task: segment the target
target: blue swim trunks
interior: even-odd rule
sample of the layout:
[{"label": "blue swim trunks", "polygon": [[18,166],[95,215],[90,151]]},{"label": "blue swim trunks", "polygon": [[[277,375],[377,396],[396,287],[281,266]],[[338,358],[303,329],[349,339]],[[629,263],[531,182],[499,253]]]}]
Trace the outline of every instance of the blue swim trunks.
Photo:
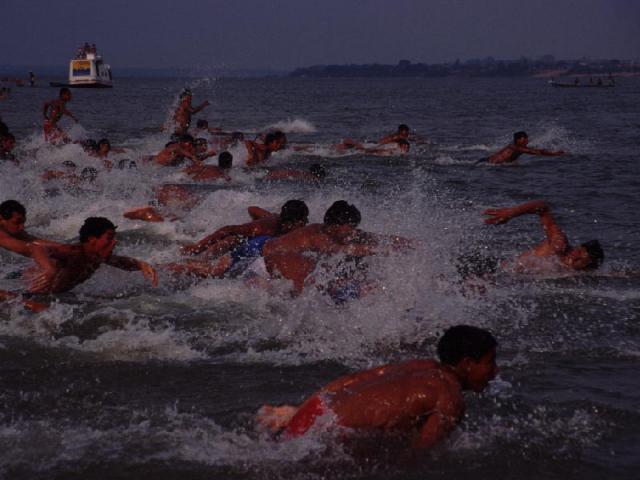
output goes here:
[{"label": "blue swim trunks", "polygon": [[228,272],[233,275],[237,275],[246,269],[253,259],[261,256],[265,243],[273,238],[272,236],[262,235],[247,240],[231,252],[232,264]]},{"label": "blue swim trunks", "polygon": [[360,282],[356,280],[352,280],[343,284],[338,287],[333,287],[328,290],[330,296],[336,305],[342,305],[348,301],[360,298]]}]

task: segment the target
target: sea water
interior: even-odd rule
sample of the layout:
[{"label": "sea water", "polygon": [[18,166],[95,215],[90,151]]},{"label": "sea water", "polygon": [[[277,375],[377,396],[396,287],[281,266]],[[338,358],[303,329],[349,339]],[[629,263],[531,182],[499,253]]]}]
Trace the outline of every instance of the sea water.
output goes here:
[{"label": "sea water", "polygon": [[[32,235],[72,242],[86,216],[106,216],[118,225],[116,252],[158,265],[180,260],[179,244],[195,241],[222,226],[249,221],[246,208],[254,204],[276,212],[287,199],[299,198],[309,204],[311,221],[319,222],[330,203],[343,198],[361,209],[363,230],[417,239],[414,251],[371,258],[368,275],[380,285],[375,294],[338,306],[315,288],[292,300],[283,284],[272,293],[247,287],[239,278],[178,283],[161,270],[159,288],[151,288],[138,272],[124,272],[104,265],[92,279],[55,299],[48,310],[35,315],[12,303],[0,306],[0,476],[7,478],[442,478],[636,478],[640,460],[640,387],[636,375],[639,358],[640,154],[640,80],[622,78],[614,89],[553,89],[540,79],[116,79],[113,90],[75,90],[68,107],[81,121],[75,126],[66,117],[61,123],[74,139],[105,138],[127,150],[110,158],[135,160],[139,168],[107,171],[77,145],[54,147],[42,142],[42,102],[57,96],[57,88],[16,88],[0,105],[0,115],[17,138],[20,167],[0,164],[0,200],[17,199],[28,208],[27,229]],[[348,372],[389,362],[435,355],[435,343],[446,327],[463,323],[491,329],[499,341],[499,376],[482,395],[468,394],[466,418],[442,446],[406,460],[394,445],[381,445],[356,455],[321,435],[281,443],[255,427],[254,414],[262,404],[296,404],[327,382]],[[264,173],[242,171],[238,149],[231,181],[197,186],[202,201],[175,221],[148,223],[124,219],[125,210],[146,205],[161,183],[192,183],[177,169],[146,166],[141,157],[159,152],[169,137],[160,127],[170,119],[183,87],[194,91],[194,106],[207,99],[212,105],[196,116],[227,130],[246,131],[248,138],[273,128],[285,131],[291,143],[314,143],[312,153],[277,152],[268,164],[301,169],[320,162],[329,174],[319,185],[263,181]],[[599,238],[607,255],[603,267],[595,273],[566,276],[507,276],[479,291],[461,287],[455,259],[475,250],[508,259],[545,238],[537,216],[523,216],[501,226],[483,225],[481,212],[486,208],[509,206],[536,199],[546,199],[572,244]],[[404,122],[420,137],[406,157],[377,157],[359,154],[335,155],[329,147],[344,138],[373,141],[393,131]],[[516,130],[527,130],[532,146],[570,151],[563,157],[522,157],[518,164],[499,167],[473,163],[510,142]],[[59,168],[65,159],[100,169],[96,182],[70,190],[40,179],[44,170]],[[0,250],[0,288],[21,289],[15,274],[30,262]]]}]

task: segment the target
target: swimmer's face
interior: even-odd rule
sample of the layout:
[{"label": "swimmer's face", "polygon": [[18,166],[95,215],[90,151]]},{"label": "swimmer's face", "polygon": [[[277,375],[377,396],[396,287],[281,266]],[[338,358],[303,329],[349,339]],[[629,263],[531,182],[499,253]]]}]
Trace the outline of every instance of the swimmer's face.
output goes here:
[{"label": "swimmer's face", "polygon": [[467,374],[466,383],[466,387],[475,392],[482,392],[487,386],[490,381],[495,378],[498,372],[498,368],[496,364],[496,349],[494,348],[485,354],[478,360],[468,358],[464,360],[468,362],[466,368]]},{"label": "swimmer's face", "polygon": [[18,235],[24,232],[24,228],[26,217],[18,212],[13,212],[12,216],[8,219],[0,218],[0,224],[5,231],[9,234],[13,236]]},{"label": "swimmer's face", "polygon": [[527,145],[529,141],[528,137],[524,136],[517,139],[515,143],[520,146],[525,146]]},{"label": "swimmer's face", "polygon": [[90,237],[87,243],[88,249],[97,256],[104,260],[108,259],[111,255],[117,243],[115,237],[116,232],[112,229],[108,229],[99,237]]},{"label": "swimmer's face", "polygon": [[101,154],[105,155],[109,153],[110,149],[110,145],[108,144],[102,143],[104,144],[100,144],[99,149],[100,154]]},{"label": "swimmer's face", "polygon": [[60,97],[62,100],[66,102],[71,101],[72,95],[71,97],[71,93],[67,91],[67,92],[62,93]]},{"label": "swimmer's face", "polygon": [[582,270],[590,267],[593,260],[590,256],[586,248],[582,246],[578,246],[570,251],[564,258],[564,263],[571,268],[575,270]]},{"label": "swimmer's face", "polygon": [[1,143],[2,147],[3,150],[8,151],[12,151],[15,146],[15,140],[12,139],[7,137],[3,139]]}]

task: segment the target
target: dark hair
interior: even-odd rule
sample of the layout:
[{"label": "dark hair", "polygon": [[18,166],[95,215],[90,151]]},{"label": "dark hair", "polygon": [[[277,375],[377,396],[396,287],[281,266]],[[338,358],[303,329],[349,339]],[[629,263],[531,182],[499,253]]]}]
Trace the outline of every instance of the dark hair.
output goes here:
[{"label": "dark hair", "polygon": [[466,325],[457,325],[446,330],[437,345],[437,353],[441,363],[455,366],[462,360],[467,357],[477,361],[489,351],[497,346],[497,342],[491,333],[487,330],[472,326]]},{"label": "dark hair", "polygon": [[12,134],[7,132],[6,134],[0,135],[0,141],[3,141],[8,139],[13,141],[14,143],[15,141],[15,136]]},{"label": "dark hair", "polygon": [[98,143],[98,147],[105,145],[109,146],[109,149],[111,146],[109,140],[105,138],[102,138]]},{"label": "dark hair", "polygon": [[17,213],[26,216],[26,210],[24,206],[15,200],[8,200],[0,203],[0,215],[3,219],[8,220],[12,217],[14,213]]},{"label": "dark hair", "polygon": [[194,140],[194,145],[207,145],[208,143],[207,139],[202,137],[199,137]]},{"label": "dark hair", "polygon": [[322,165],[318,164],[314,164],[309,168],[309,172],[320,180],[325,178],[326,176],[326,171],[324,167]]},{"label": "dark hair", "polygon": [[325,225],[347,225],[358,226],[361,220],[361,215],[359,210],[354,206],[343,200],[341,200],[333,203],[326,212],[323,221]]},{"label": "dark hair", "polygon": [[64,167],[76,169],[77,167],[76,163],[70,160],[65,160],[62,164]]},{"label": "dark hair", "polygon": [[92,237],[98,238],[104,234],[107,230],[116,230],[117,227],[109,220],[103,217],[90,217],[86,219],[79,232],[80,242],[85,243]]},{"label": "dark hair", "polygon": [[304,201],[294,199],[288,201],[282,206],[279,218],[281,224],[290,224],[307,220],[309,213],[309,209]]},{"label": "dark hair", "polygon": [[604,260],[604,252],[599,241],[597,240],[592,240],[579,245],[585,248],[588,253],[591,260],[590,264],[584,269],[590,270],[597,269],[601,265]]},{"label": "dark hair", "polygon": [[231,153],[227,151],[222,151],[218,156],[218,167],[222,169],[229,169],[232,167],[233,157]]},{"label": "dark hair", "polygon": [[244,140],[244,135],[243,133],[238,131],[235,131],[231,133],[231,141],[239,141]]},{"label": "dark hair", "polygon": [[62,87],[59,92],[59,96],[62,97],[62,95],[67,93],[71,94],[71,91],[66,87]]},{"label": "dark hair", "polygon": [[524,131],[517,131],[519,132],[515,132],[513,136],[514,140],[514,142],[521,138],[528,138],[528,136],[526,132]]},{"label": "dark hair", "polygon": [[198,119],[196,123],[196,128],[208,128],[208,121],[204,119]]},{"label": "dark hair", "polygon": [[273,142],[278,140],[278,137],[273,133],[268,133],[264,138],[264,145],[268,145]]},{"label": "dark hair", "polygon": [[405,131],[409,132],[410,129],[409,128],[406,124],[400,124],[398,127],[398,133]]},{"label": "dark hair", "polygon": [[192,93],[190,89],[188,88],[184,88],[182,92],[180,94],[180,99],[181,99],[187,96],[192,96]]},{"label": "dark hair", "polygon": [[178,137],[178,143],[189,143],[193,144],[194,143],[194,139],[191,135],[187,134],[183,134]]},{"label": "dark hair", "polygon": [[98,149],[98,144],[95,140],[89,139],[87,139],[81,143],[83,149],[87,152],[97,151]]}]

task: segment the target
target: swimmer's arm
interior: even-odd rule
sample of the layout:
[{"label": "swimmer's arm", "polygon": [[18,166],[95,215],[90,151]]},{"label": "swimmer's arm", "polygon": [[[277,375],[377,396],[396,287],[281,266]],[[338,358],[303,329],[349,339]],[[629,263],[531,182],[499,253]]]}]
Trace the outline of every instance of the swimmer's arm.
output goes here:
[{"label": "swimmer's arm", "polygon": [[0,232],[0,247],[12,252],[25,256],[30,257],[32,249],[28,241],[17,239],[8,235],[4,233]]},{"label": "swimmer's arm", "polygon": [[540,218],[548,243],[556,254],[561,254],[565,252],[569,246],[567,238],[563,231],[555,221],[550,209],[548,207],[540,213]]},{"label": "swimmer's arm", "polygon": [[457,397],[451,393],[447,387],[439,388],[435,387],[435,393],[427,392],[427,394],[434,394],[439,397],[434,408],[430,411],[426,421],[420,430],[419,436],[413,443],[413,447],[419,449],[428,449],[449,435],[459,421],[463,413],[463,409],[460,406],[461,398]]},{"label": "swimmer's arm", "polygon": [[532,147],[524,147],[514,146],[513,149],[520,153],[531,154],[529,155],[548,156],[559,156],[567,154],[564,150],[554,151]]},{"label": "swimmer's arm", "polygon": [[267,217],[271,217],[276,215],[271,212],[267,211],[267,210],[257,206],[249,206],[247,210],[249,215],[252,219],[253,220],[258,220]]},{"label": "swimmer's arm", "polygon": [[51,101],[48,101],[44,103],[43,108],[43,115],[46,120],[49,120],[48,113],[49,108],[51,104]]},{"label": "swimmer's arm", "polygon": [[384,137],[377,142],[378,145],[384,145],[393,143],[397,142],[397,134],[393,134]]},{"label": "swimmer's arm", "polygon": [[516,217],[526,214],[537,214],[541,215],[544,213],[550,211],[548,205],[543,201],[532,201],[518,206],[509,208],[489,209],[483,211],[483,215],[487,215],[491,217],[484,220],[484,223],[489,224],[503,224]]},{"label": "swimmer's arm", "polygon": [[[29,299],[21,298],[21,301],[25,307],[37,313],[49,307],[48,305],[39,303]],[[18,295],[14,293],[4,290],[0,290],[0,301],[12,300],[18,297]]]},{"label": "swimmer's arm", "polygon": [[202,252],[212,245],[226,237],[233,235],[235,235],[235,231],[241,226],[230,225],[232,226],[226,226],[219,229],[213,233],[203,238],[203,239],[192,245],[186,245],[182,247],[183,254],[196,255]]},{"label": "swimmer's arm", "polygon": [[128,257],[122,256],[111,255],[106,261],[105,263],[111,266],[127,271],[135,271],[137,270],[142,272],[145,278],[151,282],[153,287],[156,287],[158,283],[157,272],[152,266],[145,262],[140,260]]},{"label": "swimmer's arm", "polygon": [[191,113],[197,113],[201,111],[205,108],[210,105],[209,101],[207,100],[198,106],[199,107],[192,108]]}]

